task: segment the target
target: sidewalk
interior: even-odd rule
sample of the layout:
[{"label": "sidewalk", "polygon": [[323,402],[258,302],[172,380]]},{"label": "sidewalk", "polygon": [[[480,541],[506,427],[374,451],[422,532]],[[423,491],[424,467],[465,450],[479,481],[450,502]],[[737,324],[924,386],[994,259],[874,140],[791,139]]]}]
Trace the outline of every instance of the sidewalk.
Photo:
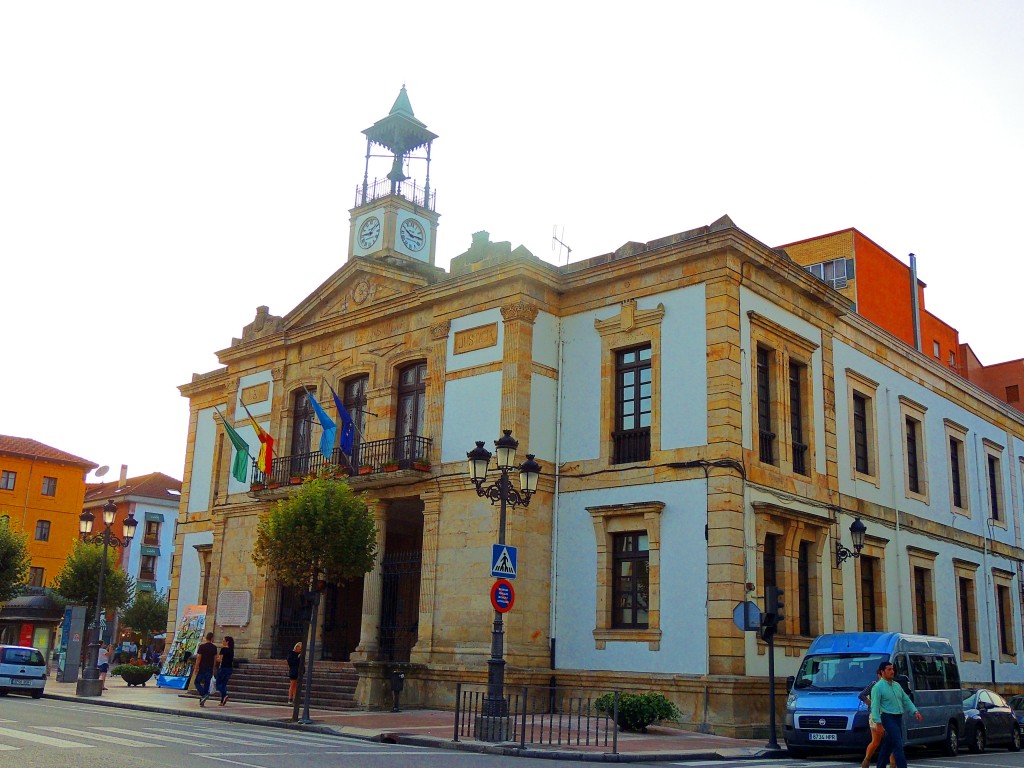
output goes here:
[{"label": "sidewalk", "polygon": [[76,684],[47,681],[44,697],[91,704],[249,724],[309,731],[380,742],[531,757],[561,758],[621,762],[663,760],[738,760],[758,758],[785,757],[785,751],[767,750],[764,741],[733,739],[668,728],[652,727],[647,734],[618,733],[618,755],[611,754],[611,747],[591,747],[571,745],[528,745],[524,751],[513,744],[491,744],[461,736],[458,742],[454,741],[454,715],[450,711],[414,709],[394,713],[387,711],[342,711],[311,709],[312,726],[291,722],[292,707],[233,701],[222,707],[214,696],[201,708],[195,695],[174,689],[156,687],[154,678],[144,687],[129,687],[115,677],[107,680],[109,688],[99,697],[77,697]]}]

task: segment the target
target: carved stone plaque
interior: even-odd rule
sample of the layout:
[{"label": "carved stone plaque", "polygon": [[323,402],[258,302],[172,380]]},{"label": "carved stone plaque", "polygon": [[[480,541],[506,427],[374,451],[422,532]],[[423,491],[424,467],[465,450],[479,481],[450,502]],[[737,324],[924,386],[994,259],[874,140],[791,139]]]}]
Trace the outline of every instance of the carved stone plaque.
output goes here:
[{"label": "carved stone plaque", "polygon": [[250,591],[224,591],[219,593],[217,600],[216,618],[215,623],[222,626],[235,626],[244,627],[251,621],[252,595]]},{"label": "carved stone plaque", "polygon": [[244,388],[241,393],[241,402],[246,405],[265,402],[269,396],[269,381],[264,383]]},{"label": "carved stone plaque", "polygon": [[496,345],[498,331],[496,323],[490,324],[456,332],[454,339],[454,354],[459,354],[490,347]]}]

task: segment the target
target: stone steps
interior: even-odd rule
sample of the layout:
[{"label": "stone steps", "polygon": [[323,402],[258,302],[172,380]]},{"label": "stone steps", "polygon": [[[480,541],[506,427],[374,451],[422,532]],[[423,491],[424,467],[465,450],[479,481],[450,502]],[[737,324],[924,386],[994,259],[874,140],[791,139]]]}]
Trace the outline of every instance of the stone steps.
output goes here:
[{"label": "stone steps", "polygon": [[[289,684],[287,664],[282,661],[259,660],[240,664],[233,674],[229,684],[230,698],[240,701],[282,704],[286,703]],[[359,677],[352,666],[335,662],[317,662],[314,669],[310,701],[311,706],[324,709],[345,710],[356,709],[355,692]]]}]

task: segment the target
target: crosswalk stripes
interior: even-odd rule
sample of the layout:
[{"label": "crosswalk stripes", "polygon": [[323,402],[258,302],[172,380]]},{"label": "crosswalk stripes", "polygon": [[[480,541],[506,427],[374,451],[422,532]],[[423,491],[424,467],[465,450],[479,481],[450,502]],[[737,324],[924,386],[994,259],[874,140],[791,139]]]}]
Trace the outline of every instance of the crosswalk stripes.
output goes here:
[{"label": "crosswalk stripes", "polygon": [[87,744],[51,737],[45,735],[3,727],[0,727],[0,737],[5,737],[14,739],[57,748],[90,748],[96,746],[92,744]]},{"label": "crosswalk stripes", "polygon": [[[154,740],[174,743],[175,744],[182,744],[182,739],[178,736],[169,736],[148,732],[140,735],[147,740]],[[189,742],[189,746],[200,747],[210,746],[204,742],[200,742],[190,739]],[[162,746],[160,745],[149,745],[152,746]]]},{"label": "crosswalk stripes", "polygon": [[[744,760],[741,765],[745,768],[800,768],[853,768],[856,764],[850,761],[833,760],[827,761],[815,761],[799,759],[789,760],[765,759],[763,760]],[[672,765],[685,766],[689,768],[709,768],[713,765],[717,768],[722,768],[724,762],[720,760],[686,761],[673,762]]]},{"label": "crosswalk stripes", "polygon": [[336,740],[330,736],[295,732],[275,731],[272,735],[270,732],[238,731],[200,727],[195,729],[196,733],[202,736],[209,734],[218,734],[227,736],[235,734],[232,738],[237,738],[238,732],[246,739],[251,738],[269,742],[295,744],[304,744],[312,746],[321,746],[329,744],[335,744]]},{"label": "crosswalk stripes", "polygon": [[31,726],[35,729],[88,739],[98,740],[104,743],[130,747],[144,747],[163,746],[127,738],[120,736],[115,736],[105,732],[102,734],[93,734],[77,729],[53,726]]},{"label": "crosswalk stripes", "polygon": [[[244,738],[237,736],[218,736],[205,731],[200,734],[201,738],[214,741],[227,742],[238,745],[249,746],[265,745],[266,742],[260,741],[252,741],[247,733]],[[162,727],[158,728],[149,728],[145,729],[148,736],[148,731],[159,731],[165,734],[176,734],[187,743],[196,736],[197,729],[189,730],[179,730]]]}]

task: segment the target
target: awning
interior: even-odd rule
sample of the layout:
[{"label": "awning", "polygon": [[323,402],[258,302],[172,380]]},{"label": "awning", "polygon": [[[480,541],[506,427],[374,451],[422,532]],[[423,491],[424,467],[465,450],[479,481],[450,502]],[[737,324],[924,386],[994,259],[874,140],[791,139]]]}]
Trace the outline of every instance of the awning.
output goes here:
[{"label": "awning", "polygon": [[146,511],[145,515],[145,519],[147,522],[151,521],[160,522],[160,523],[164,522],[164,517],[162,513]]},{"label": "awning", "polygon": [[160,556],[160,550],[158,546],[142,545],[141,548],[141,554],[144,556]]},{"label": "awning", "polygon": [[137,581],[136,584],[137,591],[155,591],[155,583],[148,581]]}]

